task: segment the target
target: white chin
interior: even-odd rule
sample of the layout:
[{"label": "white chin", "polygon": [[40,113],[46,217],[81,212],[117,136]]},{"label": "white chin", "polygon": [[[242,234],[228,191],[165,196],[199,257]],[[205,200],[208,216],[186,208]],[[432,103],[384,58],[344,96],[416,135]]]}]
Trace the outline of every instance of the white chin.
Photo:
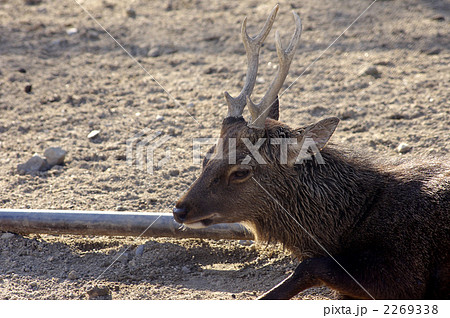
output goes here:
[{"label": "white chin", "polygon": [[201,222],[196,222],[188,224],[185,223],[184,225],[189,228],[194,229],[199,229],[207,227],[200,221]]}]

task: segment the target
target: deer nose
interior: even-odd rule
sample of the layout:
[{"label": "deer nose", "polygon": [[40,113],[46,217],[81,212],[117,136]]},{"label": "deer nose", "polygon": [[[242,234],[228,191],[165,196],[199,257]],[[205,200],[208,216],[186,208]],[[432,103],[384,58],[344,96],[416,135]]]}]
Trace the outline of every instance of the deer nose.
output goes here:
[{"label": "deer nose", "polygon": [[174,207],[173,210],[173,215],[175,220],[179,223],[183,223],[185,220],[188,213],[188,210],[184,207]]}]

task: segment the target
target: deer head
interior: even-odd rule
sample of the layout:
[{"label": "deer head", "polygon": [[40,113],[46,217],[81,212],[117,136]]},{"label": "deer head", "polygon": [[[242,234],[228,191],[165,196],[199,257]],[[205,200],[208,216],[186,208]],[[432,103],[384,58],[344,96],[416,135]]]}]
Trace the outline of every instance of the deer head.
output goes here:
[{"label": "deer head", "polygon": [[[312,125],[296,129],[292,129],[279,121],[279,107],[278,94],[285,80],[301,34],[301,21],[298,15],[293,11],[295,30],[286,50],[282,46],[279,33],[275,33],[276,47],[279,63],[278,72],[261,101],[256,104],[250,98],[256,81],[260,48],[272,28],[278,9],[277,4],[271,12],[259,34],[253,37],[247,36],[246,17],[242,24],[241,33],[246,51],[248,66],[245,84],[239,95],[234,98],[226,92],[224,93],[228,108],[227,116],[223,121],[218,143],[210,149],[203,163],[203,169],[200,176],[179,200],[173,210],[175,220],[191,228],[199,228],[219,223],[228,223],[241,222],[250,224],[264,212],[273,209],[275,204],[268,197],[265,189],[276,187],[286,187],[285,177],[298,174],[295,165],[309,154],[313,155],[323,148],[339,123],[337,118],[329,118]],[[247,104],[252,118],[248,122],[241,116]],[[307,153],[302,151],[307,140],[314,141],[314,146],[309,148]]]}]

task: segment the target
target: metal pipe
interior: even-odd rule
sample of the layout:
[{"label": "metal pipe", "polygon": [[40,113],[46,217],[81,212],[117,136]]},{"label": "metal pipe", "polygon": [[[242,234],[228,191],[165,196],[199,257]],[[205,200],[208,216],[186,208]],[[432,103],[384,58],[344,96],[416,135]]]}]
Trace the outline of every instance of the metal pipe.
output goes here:
[{"label": "metal pipe", "polygon": [[64,234],[87,235],[122,236],[162,237],[185,238],[222,239],[253,240],[253,234],[240,224],[219,224],[200,229],[191,229],[183,227],[173,219],[172,215],[167,213],[93,211],[21,209],[0,209],[0,231],[4,231],[22,234]]}]

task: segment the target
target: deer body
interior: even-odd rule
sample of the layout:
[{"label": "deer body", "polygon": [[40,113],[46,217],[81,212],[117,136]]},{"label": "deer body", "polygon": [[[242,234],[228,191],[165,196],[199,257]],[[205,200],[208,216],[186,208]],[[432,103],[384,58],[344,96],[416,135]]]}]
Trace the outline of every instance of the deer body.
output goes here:
[{"label": "deer body", "polygon": [[[281,286],[262,298],[289,298],[306,288],[324,284],[352,298],[399,299],[422,298],[450,298],[450,255],[449,251],[450,233],[450,184],[449,179],[450,167],[436,166],[419,166],[423,171],[411,177],[411,171],[401,166],[390,172],[381,172],[375,167],[368,168],[366,164],[347,159],[333,149],[325,148],[321,153],[325,161],[325,165],[317,165],[313,161],[297,167],[297,175],[268,176],[271,181],[263,184],[270,195],[284,207],[272,208],[264,207],[266,213],[261,212],[260,217],[253,220],[250,226],[256,234],[259,240],[281,242],[301,260],[305,260],[312,268],[301,270],[310,274],[318,272],[309,285],[293,288],[292,294],[286,295],[286,286]],[[447,174],[447,180],[431,176],[442,174],[444,170]],[[366,289],[368,293],[354,282],[349,273]],[[294,281],[299,282],[306,279],[298,278],[294,272]],[[439,188],[436,184],[446,185],[447,189]],[[303,179],[304,174],[308,176],[308,180]]]},{"label": "deer body", "polygon": [[[219,223],[242,222],[253,231],[258,240],[281,243],[297,257],[301,262],[291,276],[264,295],[260,299],[288,299],[305,289],[315,286],[326,285],[347,297],[365,299],[450,298],[450,164],[433,162],[404,165],[379,165],[371,163],[359,156],[353,156],[326,145],[339,122],[338,118],[327,118],[309,126],[293,129],[278,121],[278,93],[287,74],[301,31],[300,18],[294,13],[296,29],[287,49],[283,49],[277,35],[277,51],[280,61],[279,72],[260,104],[254,104],[250,98],[256,76],[259,48],[269,32],[278,9],[277,5],[272,11],[261,33],[253,38],[247,37],[244,20],[242,33],[247,52],[249,68],[243,90],[236,99],[225,93],[229,109],[227,117],[223,121],[219,143],[211,149],[204,161],[202,174],[177,203],[174,212],[175,220],[189,227],[197,228]],[[242,111],[247,104],[253,119],[248,123],[242,118]],[[315,147],[307,150],[307,157],[302,151],[308,140],[312,140]]]}]

